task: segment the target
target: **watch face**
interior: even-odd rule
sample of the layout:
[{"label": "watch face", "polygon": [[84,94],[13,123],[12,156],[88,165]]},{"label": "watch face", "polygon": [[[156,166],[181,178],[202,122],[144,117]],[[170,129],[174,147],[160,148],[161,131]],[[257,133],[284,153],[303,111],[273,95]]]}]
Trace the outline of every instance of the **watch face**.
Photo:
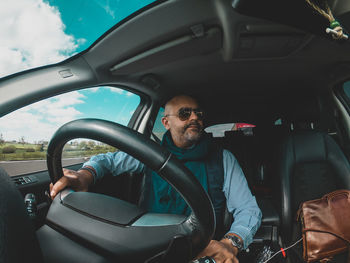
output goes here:
[{"label": "watch face", "polygon": [[193,261],[190,262],[194,263],[215,263],[215,260],[213,258],[206,256],[207,257],[203,257]]},{"label": "watch face", "polygon": [[227,238],[231,240],[233,245],[237,247],[240,252],[243,248],[243,244],[241,240],[236,236],[232,235],[225,235],[225,238]]},{"label": "watch face", "polygon": [[240,249],[242,247],[242,243],[240,239],[238,237],[234,236],[233,238],[235,242],[238,246]]}]

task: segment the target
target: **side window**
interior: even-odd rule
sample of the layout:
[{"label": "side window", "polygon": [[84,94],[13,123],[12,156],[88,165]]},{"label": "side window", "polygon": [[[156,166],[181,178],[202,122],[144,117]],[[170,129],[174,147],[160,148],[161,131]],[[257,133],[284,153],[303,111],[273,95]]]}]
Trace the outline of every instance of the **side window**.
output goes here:
[{"label": "side window", "polygon": [[274,123],[275,126],[281,126],[282,124],[282,119],[280,118],[278,118]]},{"label": "side window", "polygon": [[[139,96],[124,90],[114,87],[105,86],[91,88],[70,92],[40,101],[22,108],[5,116],[0,119],[0,161],[29,160],[42,159],[46,159],[46,150],[49,142],[52,136],[59,127],[68,122],[76,119],[87,118],[95,118],[107,120],[119,123],[123,125],[127,125],[140,102]],[[64,149],[63,158],[88,157],[102,152],[115,151],[112,147],[103,144],[99,142],[83,139],[76,139],[67,143]]]},{"label": "side window", "polygon": [[167,131],[163,125],[161,121],[162,118],[164,114],[164,109],[162,106],[159,111],[153,127],[152,133],[156,136],[161,140],[165,132]]},{"label": "side window", "polygon": [[219,124],[207,127],[205,130],[208,133],[212,133],[213,137],[225,137],[225,132],[228,131],[242,131],[245,136],[249,136],[253,135],[253,131],[252,130],[255,126],[256,125],[245,123],[226,123],[224,124]]},{"label": "side window", "polygon": [[344,83],[343,88],[344,92],[348,99],[350,99],[350,81],[348,81]]},{"label": "side window", "polygon": [[[225,131],[231,131],[229,130],[238,131],[242,131],[244,135],[248,136],[253,135],[252,130],[255,126],[256,125],[245,123],[227,123],[223,124],[219,124],[211,126],[205,128],[206,133],[212,133],[213,137],[224,137],[225,135]],[[160,108],[152,131],[155,136],[156,136],[161,140],[166,130],[162,123],[161,122],[161,118],[163,117],[164,113],[164,108]]]},{"label": "side window", "polygon": [[[342,116],[345,112],[348,113],[343,116],[345,119],[343,120],[347,122],[346,126],[350,127],[350,124],[348,119],[348,115],[350,115],[350,80],[345,82],[344,82],[342,86],[334,89],[336,90],[334,90],[337,100],[336,101],[341,104],[338,105],[338,110],[340,110],[340,112],[345,111],[341,114]],[[349,130],[349,128],[346,129]]]}]

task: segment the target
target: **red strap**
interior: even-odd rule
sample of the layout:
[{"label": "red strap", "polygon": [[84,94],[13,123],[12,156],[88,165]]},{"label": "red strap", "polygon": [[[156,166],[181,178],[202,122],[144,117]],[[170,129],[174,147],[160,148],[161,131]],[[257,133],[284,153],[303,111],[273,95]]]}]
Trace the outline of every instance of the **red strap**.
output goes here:
[{"label": "red strap", "polygon": [[280,249],[284,258],[286,258],[286,254],[284,249],[282,248]]}]

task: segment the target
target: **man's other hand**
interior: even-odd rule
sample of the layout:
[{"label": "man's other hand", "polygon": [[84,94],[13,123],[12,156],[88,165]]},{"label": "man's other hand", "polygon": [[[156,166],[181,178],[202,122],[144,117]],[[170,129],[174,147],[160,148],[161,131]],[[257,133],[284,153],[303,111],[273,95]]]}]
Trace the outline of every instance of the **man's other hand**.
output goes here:
[{"label": "man's other hand", "polygon": [[63,170],[64,176],[59,179],[54,185],[51,182],[50,187],[50,195],[52,200],[55,198],[58,193],[67,187],[69,187],[76,191],[88,191],[89,185],[92,184],[93,180],[93,176],[89,171],[83,170],[76,171],[63,168]]},{"label": "man's other hand", "polygon": [[231,241],[228,239],[222,239],[221,241],[211,240],[207,247],[201,252],[198,254],[196,258],[200,258],[203,257],[208,256],[214,259],[216,263],[239,263],[239,262],[236,256],[237,256],[238,252],[238,248],[233,246]]}]

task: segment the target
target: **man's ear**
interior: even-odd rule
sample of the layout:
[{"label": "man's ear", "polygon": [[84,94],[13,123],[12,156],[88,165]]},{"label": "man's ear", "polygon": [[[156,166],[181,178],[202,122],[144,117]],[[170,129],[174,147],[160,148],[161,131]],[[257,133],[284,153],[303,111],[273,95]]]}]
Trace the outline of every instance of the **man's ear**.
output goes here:
[{"label": "man's ear", "polygon": [[168,130],[170,129],[169,123],[167,117],[162,117],[161,121],[164,127]]}]

